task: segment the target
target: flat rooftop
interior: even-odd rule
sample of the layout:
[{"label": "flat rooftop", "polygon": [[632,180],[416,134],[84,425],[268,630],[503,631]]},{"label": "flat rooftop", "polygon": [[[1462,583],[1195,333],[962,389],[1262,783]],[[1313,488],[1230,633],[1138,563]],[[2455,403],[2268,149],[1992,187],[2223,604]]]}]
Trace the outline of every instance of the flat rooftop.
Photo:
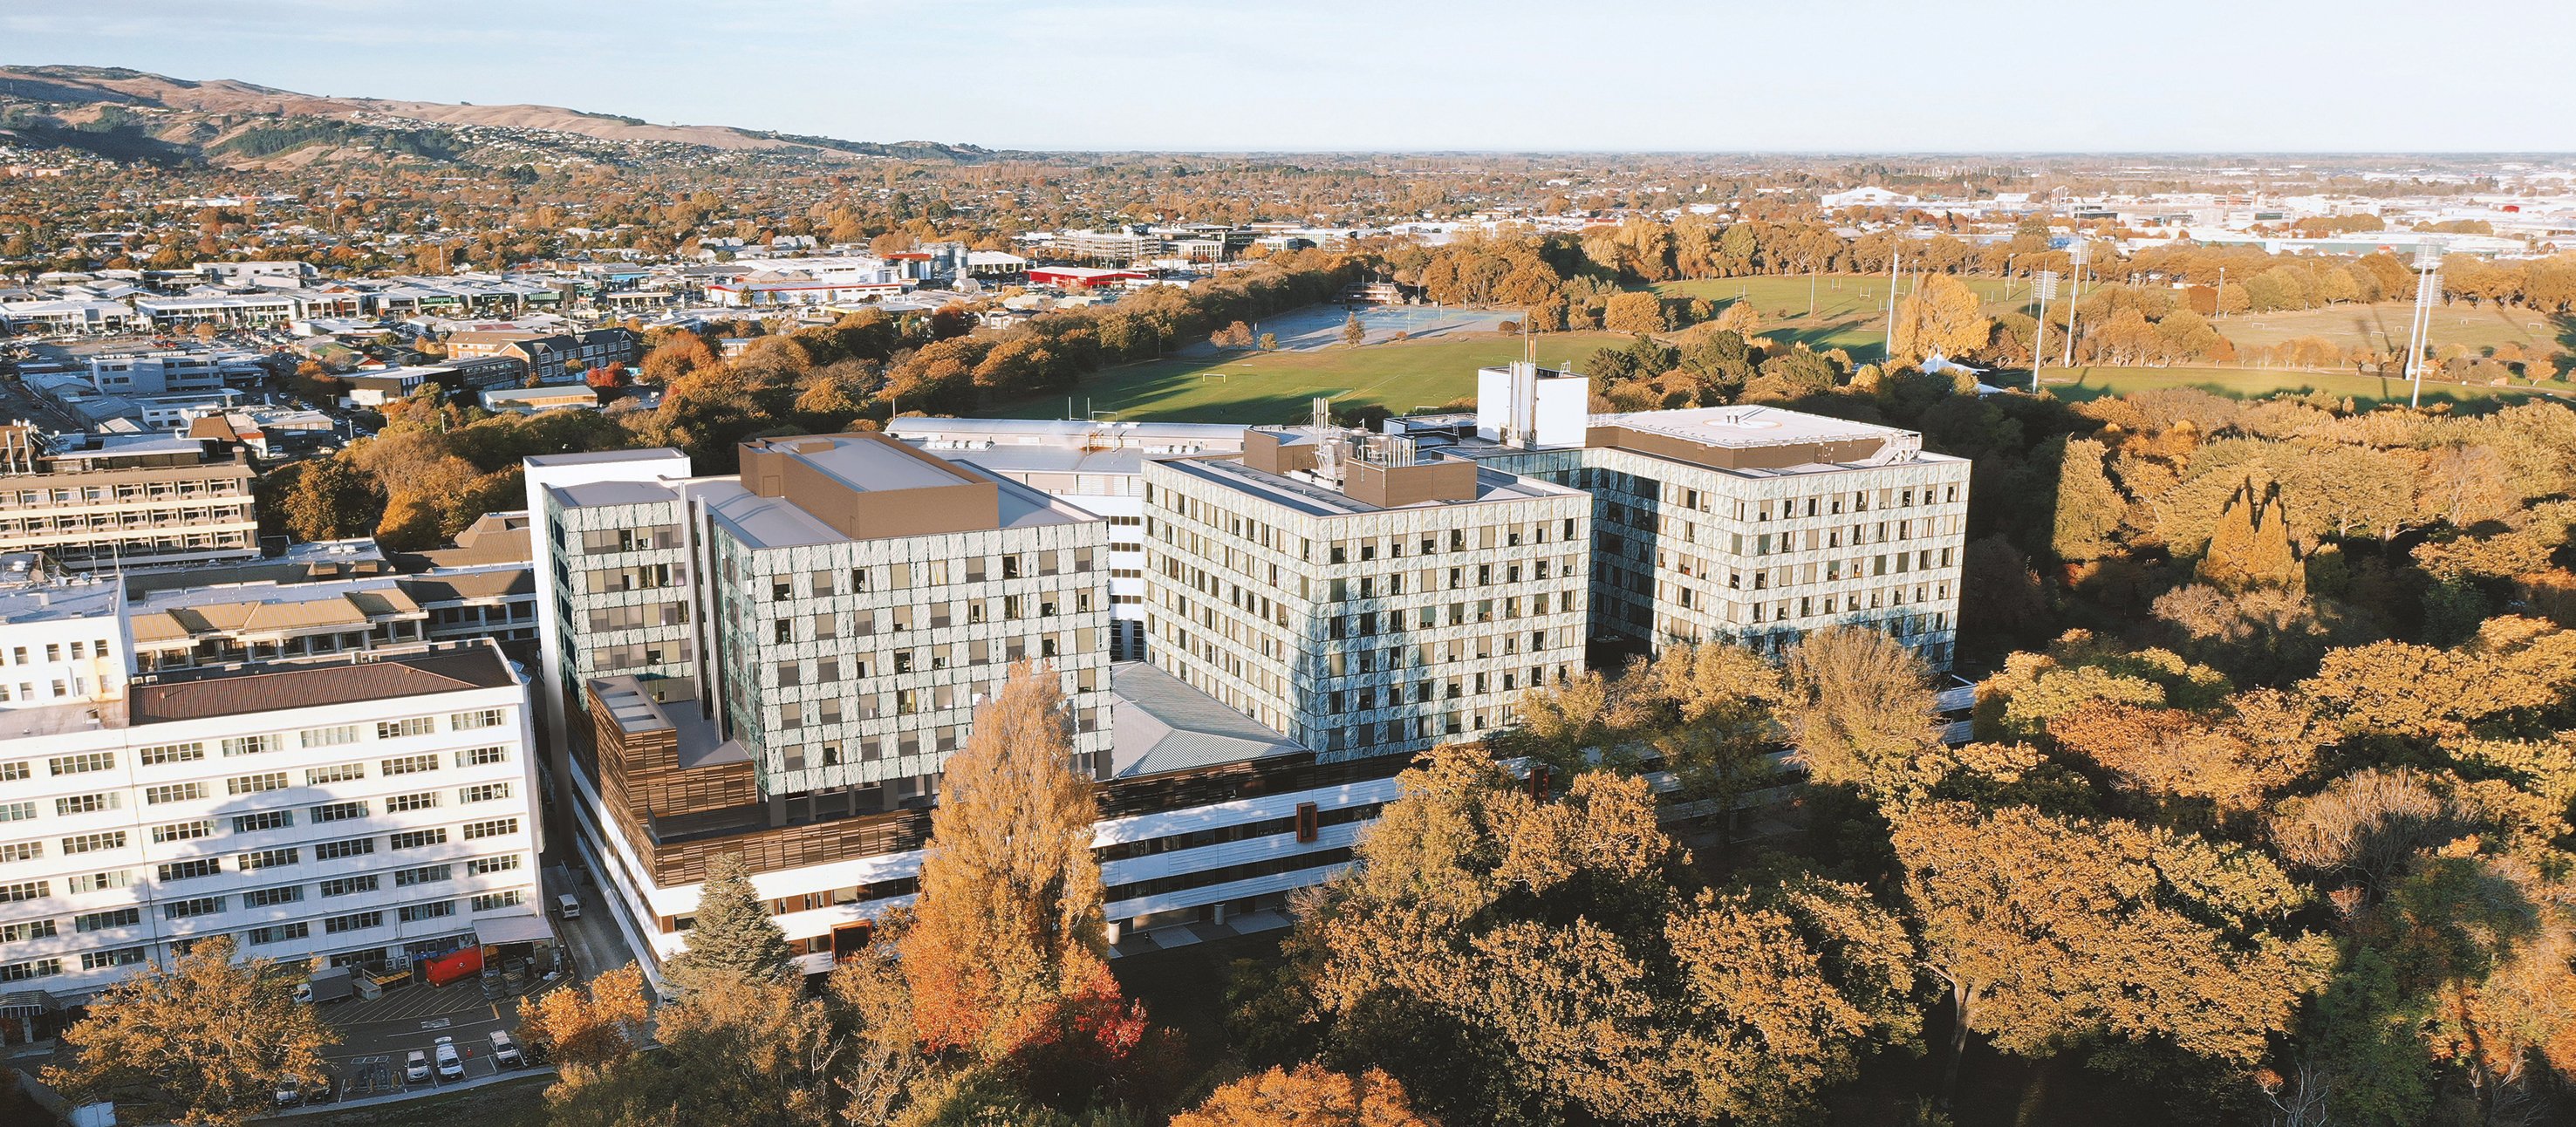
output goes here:
[{"label": "flat rooftop", "polygon": [[550,491],[564,506],[574,508],[676,501],[679,495],[674,487],[659,482],[604,481],[548,487]]},{"label": "flat rooftop", "polygon": [[683,769],[748,762],[751,754],[738,740],[721,740],[712,720],[701,715],[695,707],[685,707],[677,713],[651,698],[638,679],[630,674],[591,680],[591,689],[624,734],[633,735],[664,731],[673,732],[678,766]]},{"label": "flat rooftop", "polygon": [[1703,445],[1739,449],[1840,441],[1919,439],[1917,432],[1759,405],[1736,405],[1643,412],[1598,414],[1591,417],[1592,427],[1615,426],[1635,431],[1685,439]]},{"label": "flat rooftop", "polygon": [[[1359,500],[1323,482],[1267,473],[1231,459],[1175,460],[1160,463],[1176,472],[1244,493],[1307,515],[1333,517],[1386,511],[1390,509]],[[1581,495],[1580,491],[1478,465],[1474,498],[1455,501],[1431,501],[1399,508],[1421,508]]]},{"label": "flat rooftop", "polygon": [[604,451],[531,456],[525,459],[526,464],[537,467],[603,464],[632,461],[654,461],[670,459],[686,459],[680,451],[670,448],[649,448],[640,450]]},{"label": "flat rooftop", "polygon": [[763,445],[768,451],[783,453],[821,473],[852,492],[884,492],[969,484],[981,480],[939,459],[917,457],[901,448],[879,441],[829,436],[809,436],[771,440]]}]

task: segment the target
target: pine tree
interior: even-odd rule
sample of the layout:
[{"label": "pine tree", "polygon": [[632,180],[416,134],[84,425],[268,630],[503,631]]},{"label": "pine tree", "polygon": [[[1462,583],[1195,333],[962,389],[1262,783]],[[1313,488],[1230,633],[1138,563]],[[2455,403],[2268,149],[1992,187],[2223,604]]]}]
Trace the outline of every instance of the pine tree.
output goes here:
[{"label": "pine tree", "polygon": [[2125,505],[2104,469],[2105,446],[2090,439],[2071,439],[2064,444],[2056,493],[2052,548],[2062,560],[2077,562],[2095,559],[2110,551]]},{"label": "pine tree", "polygon": [[2235,593],[2263,586],[2296,590],[2304,588],[2304,571],[2288,533],[2285,508],[2275,485],[2259,491],[2250,479],[2232,496],[2212,532],[2211,540],[2196,570],[2201,580]]},{"label": "pine tree", "polygon": [[1088,782],[1071,768],[1071,726],[1057,674],[1047,665],[1022,661],[993,700],[977,710],[967,745],[947,762],[924,858],[914,918],[901,939],[902,969],[912,989],[915,1028],[929,1046],[966,1048],[988,1061],[1009,1055],[1048,1031],[1074,1000],[1097,987],[1096,976],[1106,959],[1100,874],[1090,849],[1097,807]]},{"label": "pine tree", "polygon": [[750,881],[745,864],[737,854],[721,854],[710,859],[687,949],[673,961],[668,971],[674,981],[689,990],[720,989],[731,984],[779,982],[789,977],[795,958],[784,935]]},{"label": "pine tree", "polygon": [[1347,316],[1341,332],[1341,340],[1346,345],[1355,347],[1364,342],[1366,335],[1366,328],[1354,312]]}]

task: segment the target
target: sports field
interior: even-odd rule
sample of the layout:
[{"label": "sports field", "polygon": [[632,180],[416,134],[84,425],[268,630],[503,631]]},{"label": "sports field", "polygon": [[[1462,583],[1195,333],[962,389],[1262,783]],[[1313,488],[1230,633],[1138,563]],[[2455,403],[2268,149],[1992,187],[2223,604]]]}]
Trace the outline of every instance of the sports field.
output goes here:
[{"label": "sports field", "polygon": [[[1082,381],[1070,403],[1061,395],[1001,405],[976,412],[984,418],[1077,418],[1089,411],[1127,420],[1276,424],[1306,421],[1313,396],[1331,396],[1337,409],[1377,403],[1399,413],[1473,396],[1476,369],[1521,358],[1523,338],[1489,333],[1299,352],[1239,353],[1213,357],[1159,360],[1106,369]],[[1600,348],[1625,346],[1631,338],[1609,333],[1548,334],[1536,338],[1540,361],[1558,366],[1580,360]]]},{"label": "sports field", "polygon": [[[1846,349],[1859,361],[1876,360],[1885,346],[1888,279],[1883,276],[1762,276],[1745,278],[1688,280],[1655,284],[1652,291],[1666,298],[1705,298],[1721,309],[1737,300],[1750,301],[1761,316],[1760,333],[1783,342],[1802,342],[1817,350]],[[2009,298],[2027,299],[2028,281],[1968,277],[1962,279],[1997,312]],[[1911,291],[1910,279],[1902,292]]]},{"label": "sports field", "polygon": [[[2283,391],[2303,393],[2321,391],[2337,397],[2350,397],[2362,408],[2384,403],[2404,404],[2410,395],[2407,381],[2349,374],[2239,368],[2167,368],[2080,366],[2070,369],[2049,368],[2042,373],[2043,386],[2061,399],[2080,401],[2159,388],[2192,387],[2235,398],[2259,398]],[[2521,398],[2539,394],[2568,398],[2570,393],[2557,385],[2503,387],[2426,382],[2421,397],[2426,405],[2498,398]]]}]

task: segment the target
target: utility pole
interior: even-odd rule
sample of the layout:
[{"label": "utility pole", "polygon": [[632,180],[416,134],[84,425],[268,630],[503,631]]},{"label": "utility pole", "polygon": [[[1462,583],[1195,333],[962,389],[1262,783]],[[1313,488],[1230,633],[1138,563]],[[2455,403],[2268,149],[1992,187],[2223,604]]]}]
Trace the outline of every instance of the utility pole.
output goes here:
[{"label": "utility pole", "polygon": [[1901,251],[1891,251],[1890,294],[1887,300],[1887,332],[1883,358],[1883,362],[1892,363],[1894,352],[1894,330],[1896,315],[1896,286],[1901,264]]},{"label": "utility pole", "polygon": [[2417,278],[2416,303],[2411,323],[2408,362],[2408,375],[2410,382],[2410,409],[2420,407],[2420,387],[2425,354],[2429,346],[2429,331],[2433,316],[2432,305],[2439,288],[2440,250],[2437,244],[2425,242],[2420,244],[2414,267]]},{"label": "utility pole", "polygon": [[2056,277],[2053,271],[2040,271],[2035,275],[2034,286],[2039,296],[2038,316],[2033,348],[2031,379],[2032,392],[2036,393],[2040,386],[2040,371],[2044,363],[2046,318],[2047,303],[2055,290]]},{"label": "utility pole", "polygon": [[2223,319],[2223,299],[2226,273],[2226,269],[2223,264],[2220,269],[2217,286],[2214,291],[2213,306],[2213,319]]},{"label": "utility pole", "polygon": [[2085,265],[2088,255],[2088,246],[2079,233],[2072,249],[2071,260],[2071,275],[2067,308],[2069,319],[2061,367],[2072,367],[2072,347],[2076,334],[2077,301],[2080,296]]}]

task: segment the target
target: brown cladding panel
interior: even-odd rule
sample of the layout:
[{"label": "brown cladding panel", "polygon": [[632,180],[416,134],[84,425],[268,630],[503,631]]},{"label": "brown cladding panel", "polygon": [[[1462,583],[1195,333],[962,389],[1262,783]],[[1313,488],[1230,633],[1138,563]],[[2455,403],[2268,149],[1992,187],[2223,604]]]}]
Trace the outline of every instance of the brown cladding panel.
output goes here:
[{"label": "brown cladding panel", "polygon": [[1884,440],[1867,438],[1742,447],[1711,445],[1669,435],[1646,433],[1614,425],[1591,428],[1591,445],[1630,451],[1684,463],[1731,470],[1776,469],[1815,464],[1847,464],[1862,461],[1878,453],[1884,447]]},{"label": "brown cladding panel", "polygon": [[1301,471],[1312,471],[1316,464],[1316,448],[1313,442],[1303,440],[1303,436],[1274,431],[1255,429],[1246,432],[1243,460],[1247,467],[1264,472],[1280,475]]},{"label": "brown cladding panel", "polygon": [[1382,508],[1396,508],[1438,501],[1469,501],[1476,497],[1477,465],[1466,459],[1445,458],[1437,461],[1397,467],[1382,467],[1358,461],[1346,465],[1344,491],[1351,498]]}]

